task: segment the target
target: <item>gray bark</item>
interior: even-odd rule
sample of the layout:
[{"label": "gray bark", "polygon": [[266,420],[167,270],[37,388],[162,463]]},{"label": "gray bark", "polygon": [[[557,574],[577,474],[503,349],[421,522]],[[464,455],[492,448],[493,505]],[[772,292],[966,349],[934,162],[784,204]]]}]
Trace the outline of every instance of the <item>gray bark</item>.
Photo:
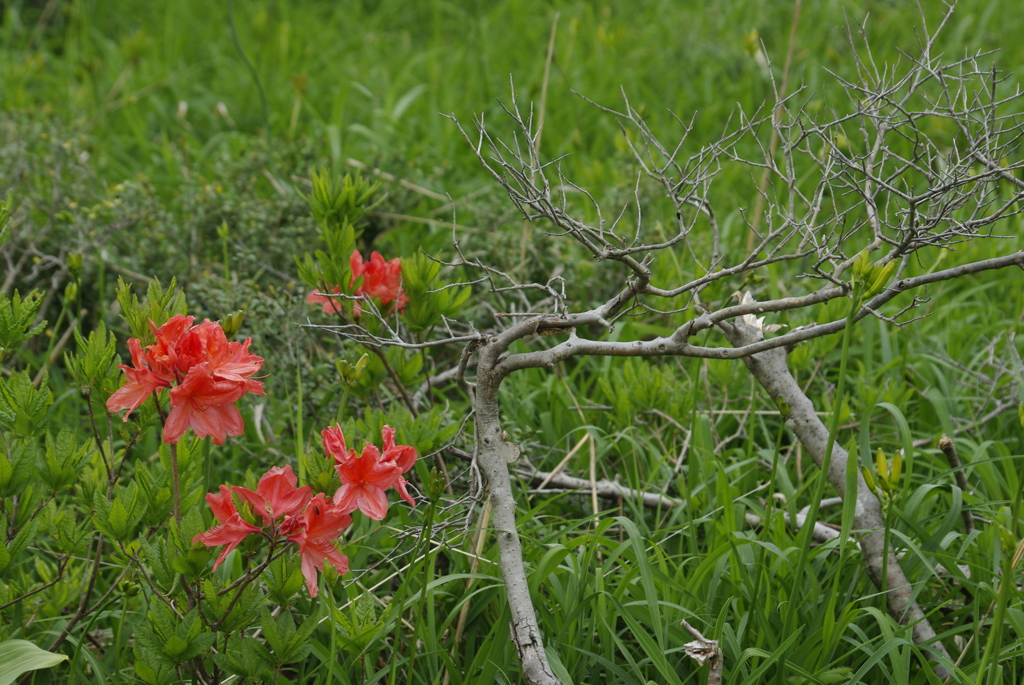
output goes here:
[{"label": "gray bark", "polygon": [[512,638],[516,646],[526,681],[532,685],[562,685],[552,671],[548,662],[529,590],[516,523],[516,503],[513,495],[508,466],[519,455],[516,446],[506,440],[499,421],[498,392],[501,376],[494,372],[493,363],[499,351],[490,345],[480,350],[476,385],[473,392],[475,415],[477,462],[488,482],[501,569],[512,619],[510,626]]}]

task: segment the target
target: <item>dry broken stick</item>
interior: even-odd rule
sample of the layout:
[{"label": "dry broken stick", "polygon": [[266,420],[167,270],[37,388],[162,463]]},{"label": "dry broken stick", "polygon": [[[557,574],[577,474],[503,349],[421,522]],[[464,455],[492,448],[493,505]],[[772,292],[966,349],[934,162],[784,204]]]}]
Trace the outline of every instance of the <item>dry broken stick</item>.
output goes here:
[{"label": "dry broken stick", "polygon": [[[938,443],[938,447],[944,454],[950,466],[954,473],[957,484],[962,493],[966,495],[968,492],[968,485],[966,476],[953,441],[949,436],[943,434]],[[969,535],[974,529],[974,518],[972,513],[966,504],[962,504],[961,512],[965,533]]]},{"label": "dry broken stick", "polygon": [[722,652],[716,640],[711,640],[705,637],[684,619],[681,624],[695,639],[691,642],[684,645],[684,652],[702,666],[707,663],[709,667],[707,685],[719,685],[722,681],[722,671],[724,659]]}]

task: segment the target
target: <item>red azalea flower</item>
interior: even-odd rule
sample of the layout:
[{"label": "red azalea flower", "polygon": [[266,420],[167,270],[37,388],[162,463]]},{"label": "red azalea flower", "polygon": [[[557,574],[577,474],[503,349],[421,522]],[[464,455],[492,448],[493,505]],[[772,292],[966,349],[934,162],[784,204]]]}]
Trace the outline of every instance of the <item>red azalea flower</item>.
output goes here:
[{"label": "red azalea flower", "polygon": [[144,402],[152,393],[170,385],[170,380],[155,373],[151,370],[146,356],[142,351],[139,339],[131,338],[128,343],[132,358],[133,366],[120,365],[125,374],[127,383],[111,395],[106,404],[107,410],[114,412],[128,409],[122,421],[127,421],[130,414]]},{"label": "red azalea flower", "polygon": [[178,347],[182,338],[192,327],[195,317],[178,314],[169,319],[164,325],[158,328],[150,321],[150,326],[155,336],[155,342],[147,348],[146,354],[151,369],[156,373],[170,382],[178,380],[184,371],[179,367],[178,356]]},{"label": "red azalea flower", "polygon": [[[317,294],[321,291],[312,291],[307,297],[307,302],[314,304],[323,304],[322,311],[326,314],[333,314],[342,311],[342,302],[341,298],[335,298],[321,294]],[[335,285],[331,292],[336,293],[341,293],[340,286]]]},{"label": "red azalea flower", "polygon": [[290,517],[297,517],[312,497],[312,489],[309,485],[296,488],[297,480],[290,466],[272,468],[260,479],[255,492],[243,487],[233,486],[233,490],[245,501],[253,507],[253,511],[263,517],[264,525],[271,525],[283,516],[287,522]]},{"label": "red azalea flower", "polygon": [[[413,467],[418,455],[416,449],[407,445],[395,445],[396,430],[386,424],[382,430],[383,445],[384,451],[380,461],[394,463],[403,475]],[[402,498],[411,505],[415,506],[416,502],[408,492],[406,488],[408,481],[400,475],[395,485],[396,489]]]},{"label": "red azalea flower", "polygon": [[193,367],[181,384],[171,390],[171,409],[164,426],[163,441],[170,444],[176,443],[190,427],[200,439],[210,435],[216,445],[222,444],[228,435],[237,436],[244,432],[244,424],[240,413],[234,403],[246,393],[245,385],[236,382],[217,379],[210,370],[208,361]]},{"label": "red azalea flower", "polygon": [[401,475],[399,467],[393,463],[380,461],[381,453],[375,445],[367,444],[360,457],[350,459],[335,466],[342,484],[334,497],[334,503],[346,513],[359,509],[371,519],[381,520],[386,516],[388,505],[385,489],[396,484]]},{"label": "red azalea flower", "polygon": [[222,484],[219,489],[221,494],[207,493],[206,499],[214,515],[221,525],[216,525],[208,531],[196,535],[193,539],[192,543],[201,542],[207,547],[224,546],[212,569],[216,570],[230,552],[237,547],[244,538],[251,533],[259,533],[260,529],[244,521],[239,514],[232,499],[231,488]]},{"label": "red azalea flower", "polygon": [[301,567],[310,596],[314,598],[318,595],[316,570],[322,570],[325,561],[330,561],[340,574],[347,573],[349,569],[347,557],[338,550],[334,543],[341,533],[352,521],[351,516],[341,508],[332,503],[320,492],[309,502],[301,519],[303,524],[299,532],[286,538],[298,546],[301,559]]},{"label": "red azalea flower", "polygon": [[397,258],[387,261],[376,251],[372,252],[370,262],[364,262],[359,251],[354,251],[350,258],[350,264],[352,275],[350,286],[354,286],[357,278],[362,277],[362,283],[354,294],[376,298],[383,307],[395,301],[395,307],[400,313],[408,301],[407,297],[401,287],[401,259]]},{"label": "red azalea flower", "polygon": [[159,329],[150,321],[156,340],[143,351],[139,339],[128,340],[134,367],[122,366],[128,381],[107,400],[108,411],[129,410],[124,419],[154,392],[177,383],[171,390],[171,410],[164,427],[163,440],[174,444],[191,426],[198,437],[212,436],[215,444],[222,444],[228,435],[239,435],[245,430],[241,415],[233,403],[246,393],[264,394],[262,383],[252,378],[264,363],[263,359],[249,352],[250,338],[242,343],[227,340],[222,327],[218,323],[207,321],[193,327],[194,316],[175,315]]},{"label": "red azalea flower", "polygon": [[176,368],[179,373],[187,373],[195,366],[204,362],[209,363],[212,372],[218,379],[234,381],[245,385],[247,392],[259,393],[263,385],[250,377],[259,370],[265,360],[247,351],[252,340],[249,338],[243,343],[228,341],[220,324],[208,320],[190,329],[182,336],[177,345],[177,361]]},{"label": "red azalea flower", "polygon": [[355,449],[347,448],[346,441],[342,431],[340,425],[336,424],[322,430],[322,438],[324,450],[327,455],[333,457],[338,465],[356,457]]}]

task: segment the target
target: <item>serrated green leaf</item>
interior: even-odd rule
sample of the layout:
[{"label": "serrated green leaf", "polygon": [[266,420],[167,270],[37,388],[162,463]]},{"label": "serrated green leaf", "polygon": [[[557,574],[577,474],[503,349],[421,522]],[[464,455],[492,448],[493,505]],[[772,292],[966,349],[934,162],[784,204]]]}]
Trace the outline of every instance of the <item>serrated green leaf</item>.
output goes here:
[{"label": "serrated green leaf", "polygon": [[[265,607],[260,610],[261,624],[260,624],[267,642],[273,654],[279,653],[286,649],[287,645],[283,637],[278,630],[278,622],[270,613],[268,609]],[[288,613],[284,612],[285,616]]]},{"label": "serrated green leaf", "polygon": [[22,527],[12,541],[8,544],[7,548],[10,554],[12,560],[16,559],[35,538],[38,527],[38,520],[32,520],[30,523]]},{"label": "serrated green leaf", "polygon": [[188,649],[189,643],[176,635],[172,635],[162,646],[162,653],[171,660],[176,662],[182,660],[178,658],[181,655]]}]

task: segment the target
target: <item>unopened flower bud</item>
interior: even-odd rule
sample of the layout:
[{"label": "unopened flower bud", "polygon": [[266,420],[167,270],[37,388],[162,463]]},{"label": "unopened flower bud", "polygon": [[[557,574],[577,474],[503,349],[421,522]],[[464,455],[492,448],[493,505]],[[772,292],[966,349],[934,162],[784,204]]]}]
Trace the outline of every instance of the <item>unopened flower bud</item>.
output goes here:
[{"label": "unopened flower bud", "polygon": [[239,310],[227,316],[221,321],[221,325],[227,338],[232,338],[238,333],[242,325],[244,317],[244,310]]},{"label": "unopened flower bud", "polygon": [[73,253],[68,255],[67,260],[67,266],[69,274],[76,280],[80,278],[83,264],[83,255],[80,253]]},{"label": "unopened flower bud", "polygon": [[357,362],[355,366],[355,372],[362,372],[367,366],[369,362],[369,355],[366,353],[364,353]]},{"label": "unopened flower bud", "polygon": [[877,495],[877,488],[875,484],[874,479],[870,471],[867,467],[861,466],[861,472],[864,479],[868,487],[873,493]]},{"label": "unopened flower bud", "polygon": [[325,562],[323,568],[323,577],[327,587],[329,588],[333,586],[337,580],[339,576],[337,569],[329,562]]},{"label": "unopened flower bud", "polygon": [[864,282],[871,273],[871,265],[869,259],[869,250],[866,248],[858,254],[853,263],[853,273],[855,283]]},{"label": "unopened flower bud", "polygon": [[777,407],[783,420],[784,421],[788,420],[791,410],[789,405],[787,401],[782,397],[778,397],[776,400]]},{"label": "unopened flower bud", "polygon": [[895,271],[897,265],[895,260],[891,260],[883,266],[875,266],[872,271],[872,277],[865,296],[869,297],[882,291]]},{"label": "unopened flower bud", "polygon": [[428,495],[431,501],[435,501],[440,497],[444,490],[446,484],[443,475],[439,473],[436,468],[432,468],[430,473],[429,482]]},{"label": "unopened flower bud", "polygon": [[118,586],[121,592],[128,597],[133,597],[138,595],[141,590],[141,586],[137,583],[130,579],[126,578],[121,580]]},{"label": "unopened flower bud", "polygon": [[884,489],[889,490],[889,471],[887,459],[884,451],[882,448],[878,448],[875,455],[876,463],[876,468],[881,482]]},{"label": "unopened flower bud", "polygon": [[900,478],[903,458],[903,450],[899,450],[894,453],[892,464],[889,476],[890,476],[890,482],[893,488],[897,487]]}]

